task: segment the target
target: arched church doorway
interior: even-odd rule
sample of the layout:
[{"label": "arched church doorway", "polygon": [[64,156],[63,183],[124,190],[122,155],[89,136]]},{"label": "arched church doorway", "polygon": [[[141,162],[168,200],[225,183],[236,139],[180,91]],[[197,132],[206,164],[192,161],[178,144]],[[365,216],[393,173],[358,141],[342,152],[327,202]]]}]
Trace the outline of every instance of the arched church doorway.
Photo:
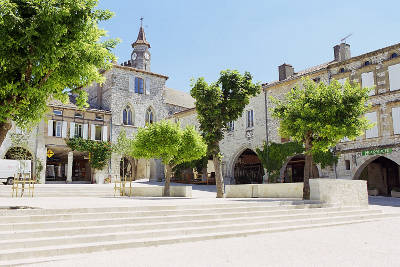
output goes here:
[{"label": "arched church doorway", "polygon": [[250,149],[246,149],[237,159],[234,168],[234,178],[236,184],[260,184],[263,182],[264,170],[260,160],[257,155],[254,151]]},{"label": "arched church doorway", "polygon": [[368,189],[371,190],[376,189],[379,195],[389,196],[393,188],[400,187],[399,170],[399,165],[393,161],[385,157],[381,156],[366,164],[361,166],[359,170],[355,173],[354,179],[366,180],[368,185]]},{"label": "arched church doorway", "polygon": [[[304,176],[305,156],[303,155],[296,155],[289,160],[285,167],[282,179],[283,179],[283,182],[288,183],[304,182]],[[318,167],[314,164],[313,165],[313,177],[319,177]]]}]

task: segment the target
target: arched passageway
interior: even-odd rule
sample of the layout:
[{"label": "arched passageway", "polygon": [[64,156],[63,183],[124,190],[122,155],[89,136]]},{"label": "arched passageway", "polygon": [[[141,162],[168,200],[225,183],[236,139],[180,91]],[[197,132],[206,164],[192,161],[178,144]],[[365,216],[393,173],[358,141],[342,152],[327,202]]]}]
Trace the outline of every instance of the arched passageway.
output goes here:
[{"label": "arched passageway", "polygon": [[[287,163],[283,173],[283,177],[280,179],[283,179],[283,182],[288,183],[303,182],[304,180],[304,176],[305,156],[303,155],[296,155],[289,159],[288,163]],[[319,174],[317,166],[314,163],[313,168],[313,177],[319,177]]]},{"label": "arched passageway", "polygon": [[238,158],[235,163],[234,168],[234,178],[236,184],[259,184],[263,183],[264,170],[260,160],[257,155],[254,151],[250,149],[246,149]]},{"label": "arched passageway", "polygon": [[375,189],[378,190],[378,194],[381,195],[389,196],[392,189],[400,187],[399,170],[399,165],[393,161],[385,157],[381,156],[373,160],[362,165],[355,175],[353,179],[366,180],[368,185],[368,189],[371,190]]}]

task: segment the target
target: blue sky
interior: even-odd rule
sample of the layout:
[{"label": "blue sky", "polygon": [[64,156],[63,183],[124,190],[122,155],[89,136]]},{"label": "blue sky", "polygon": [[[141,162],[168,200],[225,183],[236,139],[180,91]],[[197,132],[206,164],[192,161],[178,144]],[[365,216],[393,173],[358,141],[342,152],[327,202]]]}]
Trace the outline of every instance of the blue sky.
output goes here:
[{"label": "blue sky", "polygon": [[400,42],[400,20],[399,16],[400,0],[354,0],[332,1],[321,0],[317,1],[307,0],[298,1],[290,0],[250,0],[246,1],[206,0],[199,1],[179,0],[146,0],[142,1],[122,0],[99,0],[99,7],[113,11],[116,15],[110,20],[99,25],[108,31],[110,37],[119,37],[122,41],[114,51],[120,63],[129,59],[132,50],[131,43],[136,39],[140,23],[139,19],[143,15],[146,35],[151,45],[152,62],[151,71],[169,76],[166,86],[185,91],[190,91],[190,78],[205,77],[208,82],[216,80],[221,70],[228,68],[252,72],[255,81],[265,83],[278,79],[278,65],[285,63],[292,64],[296,71],[333,60],[333,46],[349,33],[354,33],[347,41],[351,46],[352,57],[358,55]]}]

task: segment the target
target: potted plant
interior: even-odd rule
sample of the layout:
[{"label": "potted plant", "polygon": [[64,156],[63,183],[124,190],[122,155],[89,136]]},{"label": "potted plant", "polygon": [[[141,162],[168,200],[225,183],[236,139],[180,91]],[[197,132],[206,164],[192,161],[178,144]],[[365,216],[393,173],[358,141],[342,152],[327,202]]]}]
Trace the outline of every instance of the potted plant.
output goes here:
[{"label": "potted plant", "polygon": [[374,186],[368,186],[368,195],[371,196],[377,196],[379,193],[378,189]]},{"label": "potted plant", "polygon": [[400,187],[393,187],[391,191],[391,196],[394,197],[400,198]]}]

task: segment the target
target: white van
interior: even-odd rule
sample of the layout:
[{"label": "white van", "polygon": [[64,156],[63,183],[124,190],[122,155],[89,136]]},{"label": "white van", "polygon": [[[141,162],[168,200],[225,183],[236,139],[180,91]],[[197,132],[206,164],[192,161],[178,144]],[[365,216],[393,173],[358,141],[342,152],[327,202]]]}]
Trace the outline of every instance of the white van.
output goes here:
[{"label": "white van", "polygon": [[19,173],[23,174],[27,174],[31,175],[31,161],[29,160],[16,160],[0,159],[0,182],[11,185],[13,182],[14,176]]}]

